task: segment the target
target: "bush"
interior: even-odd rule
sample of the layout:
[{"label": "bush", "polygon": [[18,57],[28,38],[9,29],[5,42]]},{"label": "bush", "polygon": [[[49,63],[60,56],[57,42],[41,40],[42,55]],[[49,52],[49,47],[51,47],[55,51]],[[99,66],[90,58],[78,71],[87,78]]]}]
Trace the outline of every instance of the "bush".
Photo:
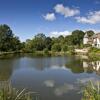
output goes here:
[{"label": "bush", "polygon": [[52,47],[52,51],[56,52],[60,52],[61,50],[61,45],[57,43],[55,43]]},{"label": "bush", "polygon": [[34,100],[31,98],[35,98],[31,95],[35,94],[32,92],[26,92],[25,88],[24,90],[23,88],[21,91],[14,88],[10,85],[4,85],[4,87],[0,87],[0,100]]},{"label": "bush", "polygon": [[46,47],[44,50],[44,54],[49,54],[49,51]]},{"label": "bush", "polygon": [[100,100],[100,81],[95,84],[94,84],[90,81],[84,89],[83,92],[83,96],[82,100]]},{"label": "bush", "polygon": [[100,53],[100,49],[92,47],[90,48],[90,52],[99,53]]},{"label": "bush", "polygon": [[67,45],[63,45],[62,47],[62,51],[66,52],[67,50],[68,52],[68,46]]}]

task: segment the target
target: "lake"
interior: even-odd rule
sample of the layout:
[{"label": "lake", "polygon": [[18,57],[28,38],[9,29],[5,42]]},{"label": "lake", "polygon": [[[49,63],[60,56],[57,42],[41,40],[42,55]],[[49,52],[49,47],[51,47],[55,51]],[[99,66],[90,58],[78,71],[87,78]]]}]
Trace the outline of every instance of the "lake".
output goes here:
[{"label": "lake", "polygon": [[16,56],[9,58],[4,59],[0,59],[0,82],[11,81],[12,86],[18,89],[22,89],[25,88],[31,91],[38,92],[40,96],[39,97],[40,100],[81,100],[81,91],[82,85],[86,84],[89,80],[91,80],[95,82],[99,80],[100,82],[100,61],[84,60],[77,56],[66,56],[60,57],[62,56],[54,57],[36,57],[29,55],[25,55],[27,56]]}]

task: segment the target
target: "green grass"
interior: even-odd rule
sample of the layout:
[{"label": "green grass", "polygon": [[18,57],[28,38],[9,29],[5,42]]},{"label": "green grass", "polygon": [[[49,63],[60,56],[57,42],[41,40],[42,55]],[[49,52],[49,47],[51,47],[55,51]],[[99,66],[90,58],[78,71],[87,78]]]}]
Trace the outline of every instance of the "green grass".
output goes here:
[{"label": "green grass", "polygon": [[40,100],[38,99],[37,99],[39,95],[37,94],[39,93],[31,92],[27,92],[26,89],[18,90],[14,88],[9,84],[10,85],[5,85],[4,87],[0,87],[0,100]]},{"label": "green grass", "polygon": [[100,100],[100,81],[96,82],[96,84],[90,81],[84,89],[83,91],[83,95],[82,100]]}]

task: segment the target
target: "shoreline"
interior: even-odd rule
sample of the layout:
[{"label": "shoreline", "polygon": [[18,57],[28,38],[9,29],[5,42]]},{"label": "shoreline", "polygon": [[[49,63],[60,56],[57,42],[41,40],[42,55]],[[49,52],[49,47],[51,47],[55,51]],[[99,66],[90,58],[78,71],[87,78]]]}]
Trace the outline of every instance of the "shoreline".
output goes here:
[{"label": "shoreline", "polygon": [[92,59],[96,60],[96,59],[100,60],[100,53],[95,53],[89,52],[91,53],[87,52],[89,53],[79,53],[73,52],[75,53],[67,52],[57,52],[49,51],[47,52],[41,51],[27,52],[18,51],[15,51],[11,52],[0,52],[0,57],[1,59],[5,57],[6,56],[13,55],[11,56],[19,54],[26,55],[24,54],[28,55],[26,54],[32,54],[34,56],[63,56],[72,55],[79,56],[83,59]]}]

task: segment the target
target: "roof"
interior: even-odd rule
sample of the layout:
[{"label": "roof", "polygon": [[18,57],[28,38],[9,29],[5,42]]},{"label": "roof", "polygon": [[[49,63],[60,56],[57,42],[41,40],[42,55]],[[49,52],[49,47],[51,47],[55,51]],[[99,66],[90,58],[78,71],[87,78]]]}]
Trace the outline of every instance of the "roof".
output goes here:
[{"label": "roof", "polygon": [[94,38],[99,38],[100,40],[100,33],[96,33],[98,34],[94,34],[93,37]]},{"label": "roof", "polygon": [[87,32],[84,36],[84,38],[89,38],[87,34]]}]

